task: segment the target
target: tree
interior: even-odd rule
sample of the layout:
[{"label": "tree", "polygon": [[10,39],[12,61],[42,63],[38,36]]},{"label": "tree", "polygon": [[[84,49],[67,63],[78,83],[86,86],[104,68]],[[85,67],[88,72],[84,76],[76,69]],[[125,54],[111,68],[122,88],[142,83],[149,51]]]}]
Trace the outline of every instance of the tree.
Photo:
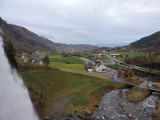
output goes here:
[{"label": "tree", "polygon": [[88,62],[88,64],[86,64],[85,68],[86,70],[90,69],[94,69],[94,64],[92,62]]},{"label": "tree", "polygon": [[16,55],[16,51],[14,47],[14,46],[10,40],[8,40],[4,39],[4,49],[9,62],[12,68],[16,68],[17,70],[17,66]]},{"label": "tree", "polygon": [[49,65],[50,61],[48,55],[46,55],[43,59],[44,64],[47,66]]},{"label": "tree", "polygon": [[133,70],[129,70],[128,73],[129,78],[132,78],[134,75],[134,71]]}]

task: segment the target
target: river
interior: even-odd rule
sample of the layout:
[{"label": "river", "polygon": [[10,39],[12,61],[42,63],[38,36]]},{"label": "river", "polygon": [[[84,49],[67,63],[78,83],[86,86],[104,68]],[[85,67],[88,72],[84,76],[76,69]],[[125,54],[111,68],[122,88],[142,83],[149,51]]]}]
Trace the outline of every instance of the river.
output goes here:
[{"label": "river", "polygon": [[[127,89],[123,89],[119,90],[114,90],[110,92],[105,94],[102,99],[98,106],[95,110],[93,116],[92,114],[92,119],[99,120],[135,120],[152,120],[152,114],[153,112],[156,108],[158,99],[159,99],[160,94],[158,93],[153,93],[145,99],[143,101],[135,103],[129,102],[126,97],[126,93]],[[124,95],[120,96],[117,94],[120,92]]]}]

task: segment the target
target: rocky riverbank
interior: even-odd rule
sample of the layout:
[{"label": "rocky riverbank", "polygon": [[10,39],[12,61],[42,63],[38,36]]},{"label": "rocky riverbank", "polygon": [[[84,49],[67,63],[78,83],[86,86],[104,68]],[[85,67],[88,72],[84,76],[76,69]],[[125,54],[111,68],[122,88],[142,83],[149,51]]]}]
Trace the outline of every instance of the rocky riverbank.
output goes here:
[{"label": "rocky riverbank", "polygon": [[[157,104],[160,94],[158,93],[153,93],[146,98],[142,101],[141,102],[137,102],[133,103],[134,102],[130,102],[127,100],[126,93],[127,89],[122,89],[120,90],[114,90],[110,92],[105,94],[98,106],[94,112],[93,116],[92,114],[92,119],[100,120],[104,119],[109,120],[152,120],[152,113],[156,110]],[[121,95],[119,95],[119,94],[121,90]]]}]

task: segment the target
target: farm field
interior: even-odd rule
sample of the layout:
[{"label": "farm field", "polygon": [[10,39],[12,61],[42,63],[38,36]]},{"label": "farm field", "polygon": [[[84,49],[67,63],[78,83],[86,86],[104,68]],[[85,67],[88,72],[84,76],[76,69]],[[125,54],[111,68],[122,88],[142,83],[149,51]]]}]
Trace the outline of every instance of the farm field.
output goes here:
[{"label": "farm field", "polygon": [[130,57],[143,56],[148,56],[150,54],[143,52],[114,52],[111,54],[120,54],[124,56],[127,55]]},{"label": "farm field", "polygon": [[[78,71],[83,71],[84,70],[85,62],[79,58],[75,56],[72,56],[72,58],[65,58],[61,55],[49,55],[50,61],[50,66],[55,68],[66,69],[70,69]],[[38,56],[42,59],[43,59],[44,56]]]},{"label": "farm field", "polygon": [[[61,55],[49,55],[50,61],[51,62],[60,62],[68,64],[84,64],[84,61],[79,58],[75,56],[72,56],[72,58],[66,58]],[[42,58],[45,56],[40,56],[38,57]]]},{"label": "farm field", "polygon": [[124,56],[126,55],[128,55],[130,57],[143,56],[148,56],[150,54],[143,52],[114,52],[111,54],[119,54],[123,55],[123,57],[116,57],[116,59],[120,61],[124,61]]},{"label": "farm field", "polygon": [[67,69],[69,69],[77,71],[84,71],[84,65],[82,64],[68,64],[60,62],[50,62],[50,66],[54,68]]}]

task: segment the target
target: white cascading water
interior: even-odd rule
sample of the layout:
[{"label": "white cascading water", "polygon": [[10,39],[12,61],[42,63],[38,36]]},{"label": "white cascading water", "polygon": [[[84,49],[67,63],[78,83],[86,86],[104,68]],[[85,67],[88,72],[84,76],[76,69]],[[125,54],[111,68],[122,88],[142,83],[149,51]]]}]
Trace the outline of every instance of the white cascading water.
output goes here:
[{"label": "white cascading water", "polygon": [[22,80],[18,75],[16,70],[12,70],[9,64],[4,51],[3,46],[3,41],[1,37],[0,38],[0,120],[40,120],[35,112],[29,96],[28,91],[25,86]]}]

